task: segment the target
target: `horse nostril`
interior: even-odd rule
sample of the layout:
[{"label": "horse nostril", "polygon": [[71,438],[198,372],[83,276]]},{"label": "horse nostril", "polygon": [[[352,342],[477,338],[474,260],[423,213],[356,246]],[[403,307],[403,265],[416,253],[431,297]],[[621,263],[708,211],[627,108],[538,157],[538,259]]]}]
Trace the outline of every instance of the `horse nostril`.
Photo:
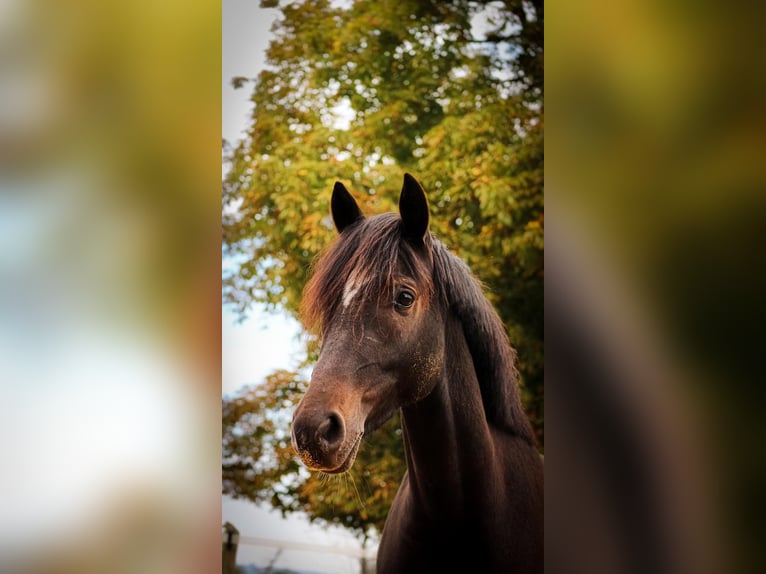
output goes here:
[{"label": "horse nostril", "polygon": [[342,440],[344,432],[344,427],[342,418],[336,413],[330,413],[327,417],[319,426],[317,430],[317,437],[329,447],[334,447]]}]

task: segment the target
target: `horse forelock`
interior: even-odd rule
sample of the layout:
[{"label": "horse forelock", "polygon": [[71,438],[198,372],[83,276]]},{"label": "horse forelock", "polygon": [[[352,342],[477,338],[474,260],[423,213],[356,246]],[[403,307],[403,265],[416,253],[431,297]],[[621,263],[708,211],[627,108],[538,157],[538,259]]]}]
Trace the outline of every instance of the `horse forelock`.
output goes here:
[{"label": "horse forelock", "polygon": [[[423,287],[423,295],[429,298],[433,289],[431,262],[426,249],[419,249],[403,237],[400,217],[395,214],[385,214],[360,220],[344,230],[316,261],[313,275],[305,287],[301,307],[301,315],[307,326],[321,334],[336,315],[342,312],[359,313],[365,302],[372,300],[380,301],[388,298],[393,300],[393,291],[397,277],[402,270]],[[430,246],[430,237],[425,243]]]}]

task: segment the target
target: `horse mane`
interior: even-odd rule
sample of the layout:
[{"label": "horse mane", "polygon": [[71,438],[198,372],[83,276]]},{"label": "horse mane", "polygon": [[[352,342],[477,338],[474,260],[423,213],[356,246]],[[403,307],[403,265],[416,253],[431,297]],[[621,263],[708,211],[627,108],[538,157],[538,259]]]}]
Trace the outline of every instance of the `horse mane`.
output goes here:
[{"label": "horse mane", "polygon": [[518,385],[518,372],[515,366],[516,352],[511,346],[502,321],[484,294],[483,286],[470,270],[464,261],[450,252],[440,241],[434,240],[433,246],[434,276],[435,290],[443,298],[443,302],[457,317],[462,326],[480,389],[486,415],[489,422],[533,444],[535,443],[534,434],[522,406]]},{"label": "horse mane", "polygon": [[393,297],[394,281],[400,265],[425,289],[424,297],[435,297],[446,310],[455,314],[462,326],[479,385],[485,412],[489,422],[534,444],[534,435],[522,407],[518,387],[518,373],[514,364],[516,354],[510,345],[503,323],[485,296],[482,286],[462,260],[453,254],[428,232],[420,246],[404,239],[400,216],[391,213],[358,220],[345,229],[316,261],[313,274],[305,288],[301,305],[301,316],[308,328],[323,334],[341,307],[344,288],[350,277],[355,276],[359,287],[357,301]]}]

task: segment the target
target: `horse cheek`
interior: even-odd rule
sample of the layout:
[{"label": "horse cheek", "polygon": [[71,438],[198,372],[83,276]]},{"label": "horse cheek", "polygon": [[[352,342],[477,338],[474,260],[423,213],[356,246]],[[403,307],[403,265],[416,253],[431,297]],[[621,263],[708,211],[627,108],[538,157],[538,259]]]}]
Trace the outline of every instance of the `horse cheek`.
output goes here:
[{"label": "horse cheek", "polygon": [[416,400],[420,400],[429,395],[436,385],[440,377],[443,362],[441,357],[432,353],[427,355],[420,355],[416,357],[414,368],[416,383]]},{"label": "horse cheek", "polygon": [[407,376],[405,393],[406,397],[404,404],[412,404],[423,399],[431,393],[441,378],[444,363],[443,350],[443,338],[435,333],[423,333],[419,338],[420,343],[414,349],[408,360]]}]

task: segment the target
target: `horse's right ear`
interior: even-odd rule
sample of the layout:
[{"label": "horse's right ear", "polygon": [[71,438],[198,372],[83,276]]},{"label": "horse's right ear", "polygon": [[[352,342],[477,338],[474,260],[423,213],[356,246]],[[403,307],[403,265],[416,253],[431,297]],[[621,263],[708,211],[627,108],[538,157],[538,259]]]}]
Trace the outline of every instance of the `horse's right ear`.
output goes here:
[{"label": "horse's right ear", "polygon": [[331,202],[331,211],[334,224],[339,233],[340,233],[350,225],[364,217],[355,200],[341,182],[336,182],[334,186]]},{"label": "horse's right ear", "polygon": [[408,173],[405,173],[403,187],[400,195],[399,204],[399,210],[403,225],[404,236],[412,241],[422,242],[428,230],[429,220],[429,208],[425,193],[422,187],[415,178]]}]

